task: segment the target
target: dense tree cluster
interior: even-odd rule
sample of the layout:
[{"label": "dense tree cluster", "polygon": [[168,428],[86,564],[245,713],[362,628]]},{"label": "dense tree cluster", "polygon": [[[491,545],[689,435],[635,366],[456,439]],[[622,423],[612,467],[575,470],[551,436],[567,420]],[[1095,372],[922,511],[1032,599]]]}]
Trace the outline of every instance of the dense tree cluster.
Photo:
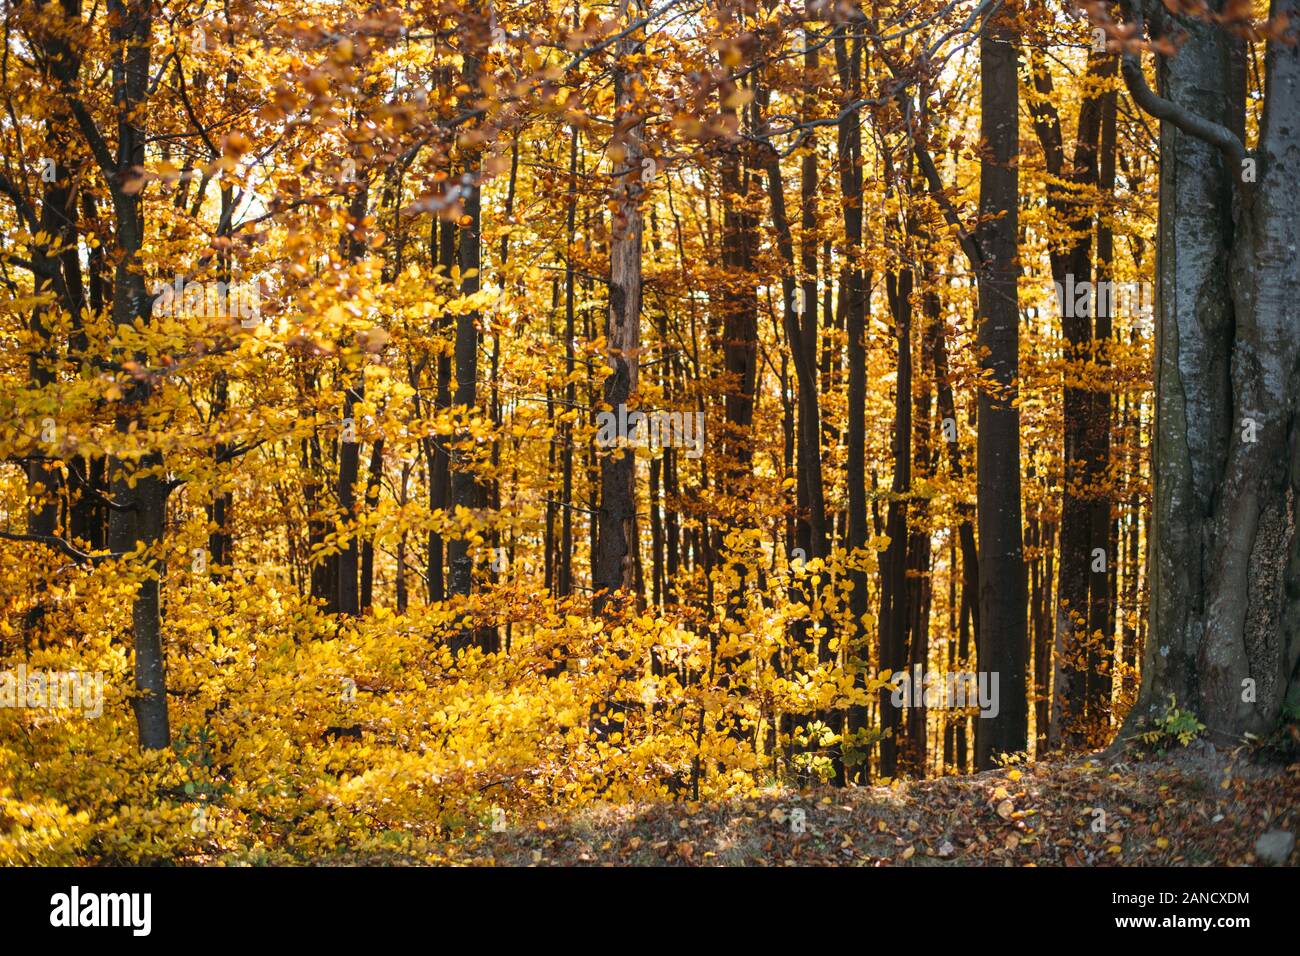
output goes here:
[{"label": "dense tree cluster", "polygon": [[[1292,0],[1071,5],[1040,0],[882,2],[414,0],[396,6],[268,0],[176,5],[145,0],[10,0],[0,64],[0,652],[12,702],[0,708],[0,860],[142,859],[394,846],[415,851],[501,815],[602,800],[725,797],[777,780],[849,784],[987,768],[1004,759],[1101,745],[1187,711],[1219,735],[1263,734],[1300,709],[1300,538],[1296,538],[1300,74]],[[90,697],[89,674],[102,707],[53,706],[58,680]]]}]

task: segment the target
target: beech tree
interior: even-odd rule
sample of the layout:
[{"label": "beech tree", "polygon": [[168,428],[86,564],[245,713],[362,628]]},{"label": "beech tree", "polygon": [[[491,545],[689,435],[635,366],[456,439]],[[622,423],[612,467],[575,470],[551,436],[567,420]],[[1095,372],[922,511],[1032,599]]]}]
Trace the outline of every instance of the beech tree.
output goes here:
[{"label": "beech tree", "polygon": [[1145,4],[1130,4],[1127,25],[1158,48],[1156,91],[1149,86],[1138,50],[1125,49],[1122,75],[1135,104],[1160,122],[1161,181],[1156,272],[1157,299],[1151,625],[1140,695],[1124,732],[1129,735],[1175,705],[1198,713],[1210,731],[1226,739],[1269,732],[1287,702],[1294,706],[1300,658],[1300,541],[1295,534],[1295,499],[1300,473],[1295,436],[1300,338],[1294,306],[1300,282],[1294,262],[1300,227],[1296,179],[1300,169],[1300,49],[1295,42],[1295,2],[1279,0],[1271,5],[1257,142],[1246,147],[1247,76],[1244,44],[1236,30]]}]

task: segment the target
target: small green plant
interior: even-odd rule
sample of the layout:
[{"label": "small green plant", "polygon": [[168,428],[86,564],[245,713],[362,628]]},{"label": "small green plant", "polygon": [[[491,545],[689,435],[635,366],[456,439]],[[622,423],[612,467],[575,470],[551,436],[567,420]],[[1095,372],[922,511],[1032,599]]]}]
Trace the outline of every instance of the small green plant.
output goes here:
[{"label": "small green plant", "polygon": [[1197,737],[1205,728],[1193,712],[1178,708],[1175,696],[1171,694],[1168,705],[1162,715],[1155,720],[1153,728],[1140,735],[1139,739],[1145,744],[1159,750],[1165,749],[1175,743],[1185,746]]},{"label": "small green plant", "polygon": [[841,745],[842,762],[846,768],[856,768],[866,763],[869,759],[872,747],[886,736],[877,728],[860,728],[846,731],[842,734]]}]

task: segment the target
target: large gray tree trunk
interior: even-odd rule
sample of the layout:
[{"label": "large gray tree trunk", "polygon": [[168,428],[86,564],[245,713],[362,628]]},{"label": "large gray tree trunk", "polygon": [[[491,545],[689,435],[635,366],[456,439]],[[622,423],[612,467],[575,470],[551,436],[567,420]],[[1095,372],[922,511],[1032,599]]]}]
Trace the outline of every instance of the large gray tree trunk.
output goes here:
[{"label": "large gray tree trunk", "polygon": [[[1177,54],[1160,61],[1160,101],[1144,86],[1135,57],[1126,57],[1124,76],[1140,107],[1161,118],[1161,171],[1156,301],[1154,519],[1151,547],[1151,629],[1138,701],[1123,734],[1137,733],[1166,708],[1170,697],[1198,714],[1214,737],[1226,740],[1273,729],[1289,692],[1297,703],[1296,659],[1300,656],[1300,553],[1295,527],[1298,484],[1297,395],[1300,390],[1300,264],[1300,190],[1300,48],[1271,42],[1266,60],[1266,100],[1256,151],[1247,155],[1242,144],[1245,86],[1242,50],[1222,29],[1160,12],[1150,28],[1154,36],[1186,37]],[[1296,19],[1298,0],[1277,0],[1270,13]]]}]

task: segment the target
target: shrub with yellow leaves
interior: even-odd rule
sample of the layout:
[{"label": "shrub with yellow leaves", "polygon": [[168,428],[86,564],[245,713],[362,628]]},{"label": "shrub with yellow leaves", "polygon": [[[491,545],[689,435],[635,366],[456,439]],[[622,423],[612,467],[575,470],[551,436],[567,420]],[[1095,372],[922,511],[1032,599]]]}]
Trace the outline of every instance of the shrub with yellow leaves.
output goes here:
[{"label": "shrub with yellow leaves", "polygon": [[[823,661],[795,631],[813,632],[844,613],[838,566],[793,571],[779,606],[738,586],[738,575],[764,556],[737,539],[728,562],[716,571],[715,593],[728,595],[711,620],[634,611],[594,619],[576,602],[558,601],[513,583],[399,616],[382,607],[354,620],[327,615],[277,582],[274,575],[191,581],[167,616],[171,749],[140,752],[131,711],[131,669],[115,613],[90,622],[83,601],[69,602],[48,632],[80,635],[31,655],[30,667],[103,674],[102,714],[96,718],[72,708],[0,708],[0,861],[29,863],[292,862],[361,859],[380,854],[427,862],[501,818],[516,823],[542,812],[600,801],[703,799],[749,793],[790,769],[827,776],[842,741],[836,720],[880,685],[854,680],[842,654]],[[510,642],[494,655],[474,649],[452,656],[448,638],[468,624],[472,628],[509,628]],[[0,665],[17,668],[22,653],[15,650]]]}]

